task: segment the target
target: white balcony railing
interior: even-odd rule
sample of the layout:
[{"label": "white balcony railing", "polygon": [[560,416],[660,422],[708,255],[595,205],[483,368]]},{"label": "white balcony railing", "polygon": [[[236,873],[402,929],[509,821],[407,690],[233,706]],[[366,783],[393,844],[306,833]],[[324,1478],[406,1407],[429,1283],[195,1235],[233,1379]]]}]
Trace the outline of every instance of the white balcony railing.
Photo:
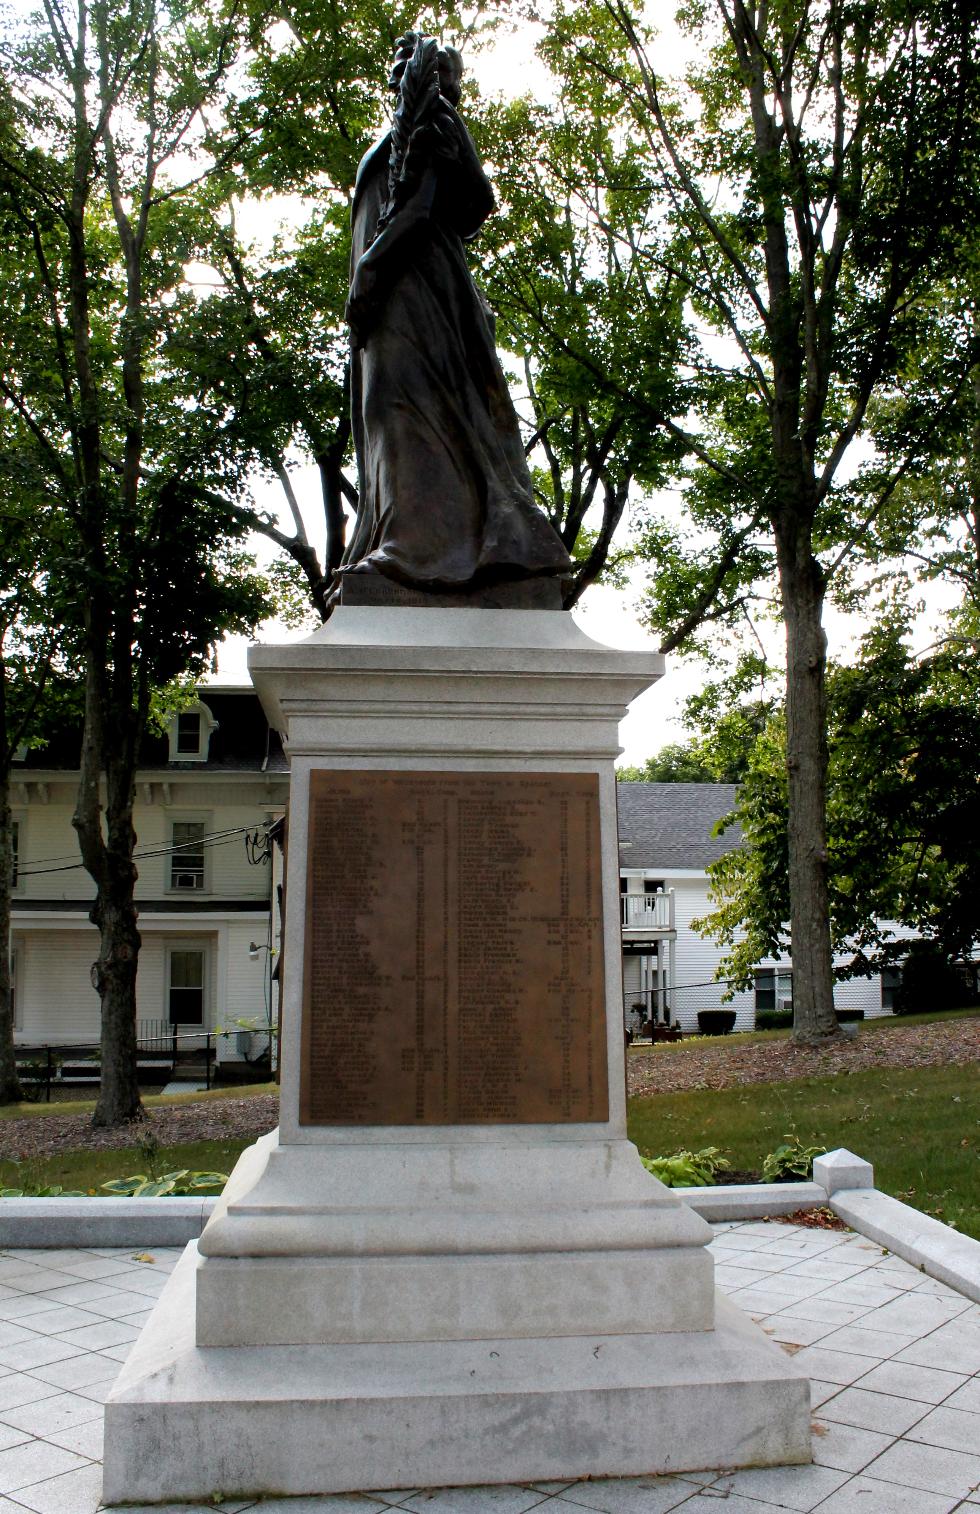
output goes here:
[{"label": "white balcony railing", "polygon": [[652,894],[621,894],[621,920],[624,929],[663,932],[671,932],[675,929],[673,889]]}]

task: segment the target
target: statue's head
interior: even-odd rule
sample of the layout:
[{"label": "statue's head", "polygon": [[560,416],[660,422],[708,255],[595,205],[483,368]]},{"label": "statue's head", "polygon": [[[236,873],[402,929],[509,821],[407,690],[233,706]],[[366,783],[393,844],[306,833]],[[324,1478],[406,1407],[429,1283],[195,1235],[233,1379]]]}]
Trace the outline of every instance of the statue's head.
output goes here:
[{"label": "statue's head", "polygon": [[464,67],[462,57],[458,50],[450,46],[446,46],[439,49],[437,61],[441,94],[454,106],[458,104],[461,96],[461,83]]},{"label": "statue's head", "polygon": [[[440,93],[454,106],[458,104],[461,94],[461,82],[463,71],[463,60],[458,50],[449,46],[439,48],[437,62],[438,66]],[[397,92],[406,66],[412,57],[421,34],[409,31],[397,40],[393,53],[392,65],[387,85],[391,91]]]},{"label": "statue's head", "polygon": [[398,91],[405,68],[413,55],[419,36],[416,32],[409,31],[397,40],[394,47],[392,59],[392,65],[388,81],[388,87],[393,93]]}]

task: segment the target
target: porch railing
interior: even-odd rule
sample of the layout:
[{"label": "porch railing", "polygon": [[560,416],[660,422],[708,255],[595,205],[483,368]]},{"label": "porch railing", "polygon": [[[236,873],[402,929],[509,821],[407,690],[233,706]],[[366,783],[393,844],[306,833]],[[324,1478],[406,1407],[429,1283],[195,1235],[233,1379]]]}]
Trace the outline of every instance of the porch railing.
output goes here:
[{"label": "porch railing", "polygon": [[668,932],[674,930],[674,894],[672,889],[651,894],[621,894],[621,921],[623,928]]}]

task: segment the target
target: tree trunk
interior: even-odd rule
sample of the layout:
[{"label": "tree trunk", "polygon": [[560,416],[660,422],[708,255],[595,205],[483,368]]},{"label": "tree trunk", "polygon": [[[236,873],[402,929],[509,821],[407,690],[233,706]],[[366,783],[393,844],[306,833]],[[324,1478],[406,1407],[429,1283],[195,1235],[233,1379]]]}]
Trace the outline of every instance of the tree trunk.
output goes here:
[{"label": "tree trunk", "polygon": [[[114,684],[108,727],[115,732],[110,755],[105,762],[106,790],[106,831],[101,879],[91,918],[100,930],[100,955],[93,968],[93,982],[102,999],[101,1036],[101,1085],[92,1124],[110,1126],[145,1118],[138,1083],[136,1020],[136,981],[141,937],[137,926],[138,912],[134,897],[138,873],[133,858],[137,837],[132,823],[139,744],[137,735],[146,714],[144,693],[139,694],[139,711],[132,708],[131,680],[128,676]],[[128,649],[116,647],[116,663],[125,659]]]},{"label": "tree trunk", "polygon": [[93,1118],[94,1126],[112,1126],[145,1118],[138,1085],[136,1022],[136,983],[138,956],[141,940],[137,925],[137,913],[132,897],[132,886],[124,876],[113,880],[101,891],[90,917],[100,927],[100,954],[92,970],[93,985],[101,997],[101,1075],[100,1092]]},{"label": "tree trunk", "polygon": [[23,1096],[17,1075],[14,1042],[14,1005],[11,998],[10,951],[10,929],[11,921],[10,896],[12,855],[11,850],[11,818],[9,798],[9,768],[5,760],[0,767],[0,1104],[19,1102]]},{"label": "tree trunk", "polygon": [[[132,822],[138,752],[135,737],[138,715],[133,711],[128,677],[113,684],[104,672],[109,631],[104,605],[93,600],[86,607],[86,692],[78,793],[73,819],[84,864],[96,885],[96,898],[89,917],[100,933],[100,952],[92,968],[92,983],[101,1000],[101,1084],[92,1124],[108,1127],[145,1118],[139,1095],[136,1050],[136,977],[140,938],[134,894],[137,872],[133,859],[136,837]],[[107,790],[106,820],[103,832],[101,777],[104,770]]]},{"label": "tree trunk", "polygon": [[793,983],[794,1039],[806,1044],[839,1034],[833,1003],[832,953],[829,921],[826,822],[827,763],[826,722],[826,639],[822,624],[824,589],[822,570],[813,555],[808,531],[801,527],[798,512],[788,512],[776,521],[777,554],[787,649],[787,699],[788,841]]}]

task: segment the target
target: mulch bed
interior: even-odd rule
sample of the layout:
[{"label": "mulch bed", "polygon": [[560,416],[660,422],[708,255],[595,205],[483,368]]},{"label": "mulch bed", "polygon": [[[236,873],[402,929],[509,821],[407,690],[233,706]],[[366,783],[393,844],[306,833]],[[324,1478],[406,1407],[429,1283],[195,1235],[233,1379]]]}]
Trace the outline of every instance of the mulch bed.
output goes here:
[{"label": "mulch bed", "polygon": [[81,1149],[114,1149],[134,1146],[140,1138],[151,1134],[162,1148],[203,1141],[243,1138],[251,1140],[272,1130],[278,1122],[278,1098],[275,1094],[217,1100],[149,1110],[147,1120],[115,1129],[94,1129],[88,1114],[58,1115],[56,1106],[47,1114],[0,1122],[0,1160],[29,1160]]},{"label": "mulch bed", "polygon": [[889,1027],[886,1031],[865,1031],[853,1040],[844,1038],[824,1047],[797,1046],[786,1038],[732,1045],[725,1036],[679,1048],[660,1046],[629,1056],[629,1094],[634,1097],[694,1090],[721,1089],[755,1083],[773,1083],[842,1075],[874,1068],[919,1068],[980,1063],[980,1018],[922,1025]]}]

